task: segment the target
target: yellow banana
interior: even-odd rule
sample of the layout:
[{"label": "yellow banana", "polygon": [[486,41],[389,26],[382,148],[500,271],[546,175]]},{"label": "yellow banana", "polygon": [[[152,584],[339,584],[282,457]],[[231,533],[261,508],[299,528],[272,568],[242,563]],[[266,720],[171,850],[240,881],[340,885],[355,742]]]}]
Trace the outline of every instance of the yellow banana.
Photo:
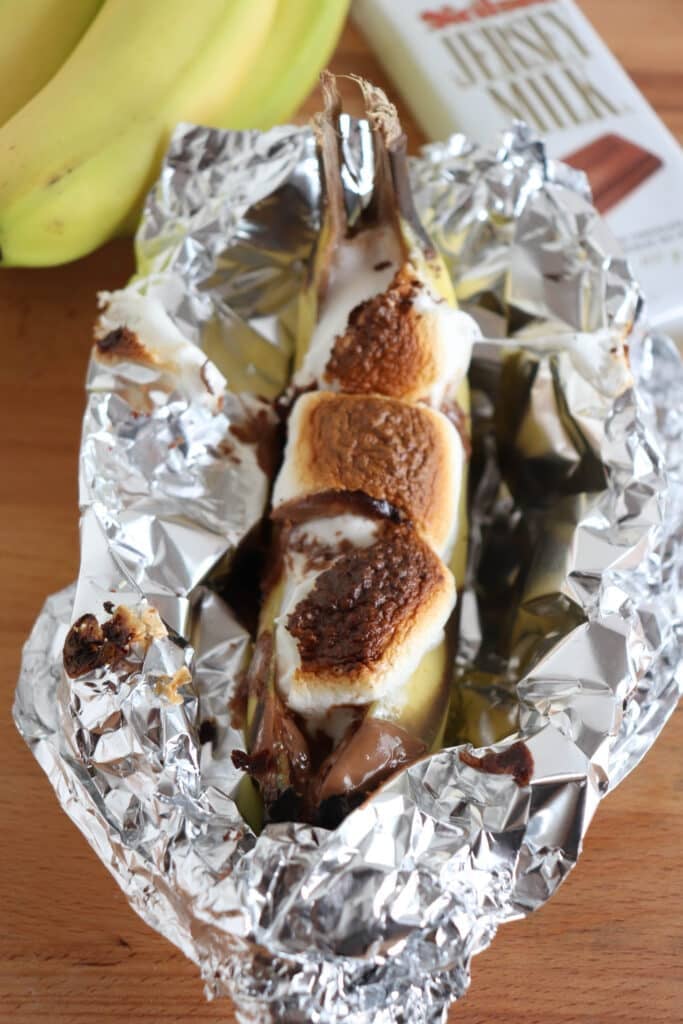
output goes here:
[{"label": "yellow banana", "polygon": [[20,109],[49,81],[73,49],[102,6],[103,0],[0,0],[0,125],[5,123],[14,113]]},{"label": "yellow banana", "polygon": [[5,265],[49,265],[68,261],[86,254],[120,230],[150,184],[175,123],[185,120],[224,126],[270,29],[278,0],[206,0],[193,4],[183,0],[109,0],[64,64],[46,86],[0,130],[0,261]]},{"label": "yellow banana", "polygon": [[230,117],[229,126],[238,129],[258,128],[265,129],[283,122],[295,112],[316,83],[318,74],[328,61],[340,32],[351,0],[280,0],[270,31],[258,58],[258,66],[240,90],[239,101]]}]

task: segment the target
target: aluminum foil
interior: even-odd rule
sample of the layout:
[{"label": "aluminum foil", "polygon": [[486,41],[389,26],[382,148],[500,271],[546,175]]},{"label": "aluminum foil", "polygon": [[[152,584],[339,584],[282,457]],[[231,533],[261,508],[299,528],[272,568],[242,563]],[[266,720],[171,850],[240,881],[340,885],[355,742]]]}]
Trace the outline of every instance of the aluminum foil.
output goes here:
[{"label": "aluminum foil", "polygon": [[[269,483],[253,424],[268,429],[269,402],[287,380],[297,296],[318,225],[319,186],[313,140],[307,128],[231,133],[181,125],[147,203],[137,238],[138,275],[124,292],[108,297],[107,327],[121,322],[121,311],[150,300],[178,329],[196,368],[197,345],[211,359],[209,395],[193,374],[128,362],[91,361],[81,455],[82,560],[77,585],[48,599],[26,645],[15,705],[15,720],[69,814],[114,876],[136,911],[198,964],[209,996],[231,994],[241,1021],[400,1024],[444,1021],[448,1006],[468,986],[471,957],[490,943],[498,926],[544,904],[573,867],[598,803],[647,752],[683,690],[679,534],[683,501],[683,369],[673,344],[640,330],[642,298],[623,258],[590,204],[584,176],[547,160],[542,145],[517,126],[492,149],[477,148],[460,136],[427,148],[412,166],[417,207],[448,262],[461,304],[479,319],[484,335],[472,361],[473,433],[470,561],[461,606],[461,636],[449,747],[399,774],[332,832],[299,824],[270,825],[257,838],[234,804],[239,777],[228,755],[243,744],[229,707],[249,652],[249,636],[234,612],[254,582],[234,551],[265,510]],[[160,610],[167,634],[137,646],[126,662],[67,681],[60,664],[68,624],[87,611],[104,619],[103,602]],[[351,217],[368,200],[373,172],[368,125],[348,118],[343,121],[346,202]],[[522,737],[535,762],[530,786],[472,767],[460,759],[464,742],[502,751]],[[193,679],[175,698],[167,683],[186,667]],[[621,354],[624,339],[630,347],[630,372]]]}]

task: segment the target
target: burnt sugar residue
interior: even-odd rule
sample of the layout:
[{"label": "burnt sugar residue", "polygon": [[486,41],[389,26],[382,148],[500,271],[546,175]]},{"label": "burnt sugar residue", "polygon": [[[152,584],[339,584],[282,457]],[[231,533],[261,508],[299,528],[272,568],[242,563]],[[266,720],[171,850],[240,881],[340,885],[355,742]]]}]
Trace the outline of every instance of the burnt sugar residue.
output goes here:
[{"label": "burnt sugar residue", "polygon": [[532,754],[524,742],[518,741],[500,752],[490,751],[480,757],[467,751],[460,751],[460,757],[461,761],[471,767],[489,774],[505,774],[513,776],[514,780],[520,787],[528,785],[533,775],[534,765]]},{"label": "burnt sugar residue", "polygon": [[138,361],[148,361],[150,357],[149,353],[136,334],[126,326],[114,329],[103,337],[96,340],[96,348],[100,356],[104,358],[128,359]]},{"label": "burnt sugar residue", "polygon": [[107,622],[100,624],[94,614],[86,613],[76,620],[68,632],[63,649],[63,662],[66,673],[71,678],[77,678],[105,665],[115,666],[129,654],[134,631],[130,623],[123,615],[116,613]]},{"label": "burnt sugar residue", "polygon": [[288,616],[286,628],[296,640],[304,671],[327,671],[341,676],[371,667],[380,661],[389,647],[400,641],[431,594],[442,585],[444,570],[439,559],[408,525],[392,526],[387,525],[381,535],[370,547],[352,551],[339,557],[330,568],[319,575],[311,591]]},{"label": "burnt sugar residue", "polygon": [[360,394],[374,393],[400,398],[410,391],[418,381],[432,378],[435,372],[434,359],[431,346],[424,338],[420,314],[414,310],[414,301],[421,284],[402,268],[396,275],[386,291],[359,304],[350,312],[347,329],[336,338],[324,375],[326,380],[335,382],[344,391]]}]

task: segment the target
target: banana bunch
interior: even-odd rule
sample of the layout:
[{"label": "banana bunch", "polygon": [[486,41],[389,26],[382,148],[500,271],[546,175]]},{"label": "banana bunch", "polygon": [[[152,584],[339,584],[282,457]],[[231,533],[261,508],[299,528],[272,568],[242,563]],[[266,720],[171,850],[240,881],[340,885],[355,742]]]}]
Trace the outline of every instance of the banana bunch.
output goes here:
[{"label": "banana bunch", "polygon": [[22,0],[20,5],[0,0],[0,264],[7,266],[49,266],[80,258],[111,238],[131,230],[145,194],[153,181],[174,126],[181,120],[234,129],[269,127],[288,118],[304,99],[333,48],[347,12],[349,0],[162,0]]},{"label": "banana bunch", "polygon": [[272,496],[273,543],[255,649],[247,677],[246,750],[232,759],[245,772],[238,798],[243,815],[257,830],[264,820],[304,820],[330,827],[394,771],[442,745],[451,696],[452,612],[463,580],[467,543],[467,455],[469,431],[468,365],[477,324],[457,308],[446,267],[418,220],[408,182],[406,142],[394,110],[382,92],[359,79],[372,132],[375,169],[374,191],[362,213],[349,224],[343,195],[339,124],[341,107],[333,76],[322,74],[325,111],[315,121],[324,198],[321,230],[307,288],[301,297],[296,364],[290,392],[287,445]]}]

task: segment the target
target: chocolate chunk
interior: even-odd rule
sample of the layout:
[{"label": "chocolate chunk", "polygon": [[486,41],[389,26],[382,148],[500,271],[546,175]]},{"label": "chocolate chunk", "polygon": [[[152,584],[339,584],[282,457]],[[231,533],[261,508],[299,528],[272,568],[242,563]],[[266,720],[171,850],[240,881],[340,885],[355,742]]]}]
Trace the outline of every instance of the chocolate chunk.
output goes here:
[{"label": "chocolate chunk", "polygon": [[423,742],[395,723],[377,718],[367,717],[358,725],[354,725],[349,734],[329,756],[320,771],[321,779],[315,802],[323,801],[334,796],[370,792],[397,771],[425,754],[426,748]]}]

